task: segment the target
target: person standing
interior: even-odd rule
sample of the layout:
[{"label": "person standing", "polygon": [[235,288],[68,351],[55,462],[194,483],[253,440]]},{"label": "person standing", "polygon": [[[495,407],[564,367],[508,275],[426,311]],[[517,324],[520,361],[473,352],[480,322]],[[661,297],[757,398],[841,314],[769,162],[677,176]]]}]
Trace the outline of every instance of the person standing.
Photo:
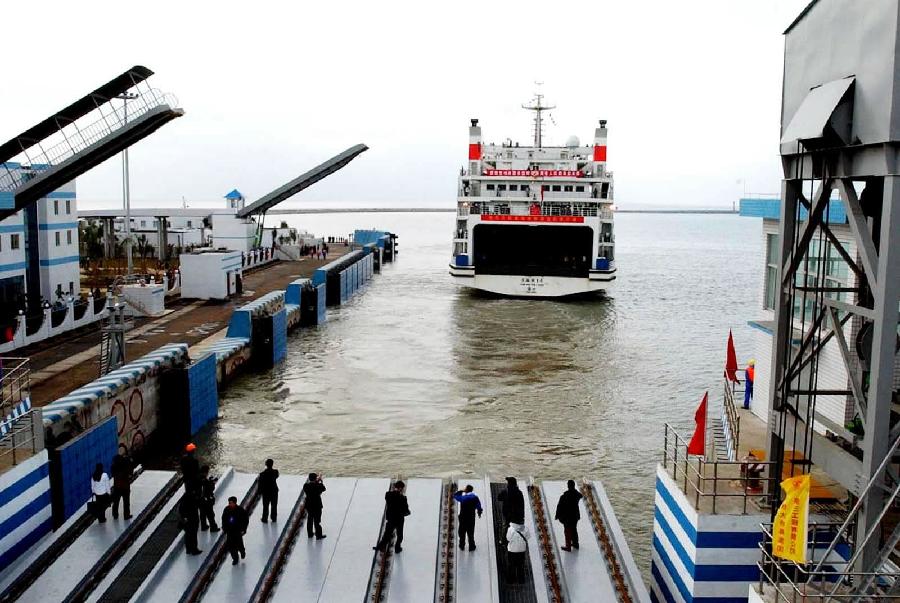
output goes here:
[{"label": "person standing", "polygon": [[394,547],[395,554],[402,552],[403,531],[405,519],[410,513],[407,498],[403,493],[405,485],[401,479],[394,483],[393,488],[385,494],[385,509],[384,514],[386,523],[382,537],[373,549],[379,551],[384,552],[390,543],[392,537],[396,531],[396,539]]},{"label": "person standing", "polygon": [[105,513],[106,509],[109,505],[111,489],[109,476],[104,472],[102,463],[97,463],[92,475],[91,490],[94,499],[92,507],[95,516],[99,523],[106,523],[106,518]]},{"label": "person standing", "polygon": [[308,537],[311,538],[315,535],[316,539],[322,539],[326,537],[322,530],[321,521],[323,506],[321,495],[326,489],[321,476],[311,472],[308,477],[308,481],[304,484],[303,491],[305,495],[305,506],[307,513],[307,529]]},{"label": "person standing", "polygon": [[529,535],[527,529],[524,524],[514,523],[510,523],[509,527],[506,534],[507,546],[507,581],[510,583],[522,583],[525,579],[525,558],[527,550],[527,539]]},{"label": "person standing", "polygon": [[185,550],[188,555],[198,555],[203,552],[198,547],[199,513],[199,508],[197,495],[194,491],[190,491],[183,494],[178,506],[179,520],[179,524],[184,533],[184,540]]},{"label": "person standing", "polygon": [[745,387],[743,409],[749,409],[753,396],[753,390],[755,378],[755,360],[751,359],[748,363],[748,365],[745,371]]},{"label": "person standing", "polygon": [[213,533],[221,531],[216,522],[214,509],[215,495],[215,486],[217,479],[209,476],[209,467],[205,465],[200,470],[200,496],[199,500],[200,528],[203,531],[209,530]]},{"label": "person standing", "polygon": [[246,555],[243,539],[249,524],[249,517],[246,510],[238,504],[235,496],[228,497],[228,504],[223,510],[221,519],[222,527],[226,536],[226,546],[228,551],[232,558],[232,565],[238,565],[238,555],[244,559]]},{"label": "person standing", "polygon": [[134,465],[131,459],[126,452],[116,454],[111,463],[112,483],[112,517],[117,520],[119,503],[121,498],[124,519],[127,520],[132,518],[130,510],[130,491],[131,481]]},{"label": "person standing", "polygon": [[510,524],[514,523],[524,525],[524,497],[522,491],[518,488],[516,477],[506,477],[507,488],[498,494],[498,499],[502,504],[502,514],[504,521],[504,525],[501,534],[505,537]]},{"label": "person standing", "polygon": [[555,519],[564,525],[565,542],[565,546],[561,547],[564,551],[570,552],[572,548],[579,549],[579,541],[577,529],[577,524],[580,519],[580,510],[579,505],[582,495],[576,488],[575,480],[568,480],[567,485],[567,490],[561,495],[557,505]]},{"label": "person standing", "polygon": [[265,464],[266,468],[259,475],[259,481],[258,485],[262,500],[263,509],[261,519],[263,523],[267,523],[270,515],[273,522],[277,520],[277,511],[278,491],[277,480],[279,476],[279,471],[272,468],[274,463],[273,459],[266,459]]},{"label": "person standing", "polygon": [[459,548],[464,551],[467,537],[468,539],[470,552],[476,550],[474,535],[476,519],[476,512],[479,519],[482,515],[483,510],[478,496],[474,493],[472,484],[467,484],[464,490],[459,490],[454,494],[454,498],[459,504],[459,513],[458,517],[459,523],[458,533],[459,539]]},{"label": "person standing", "polygon": [[199,469],[199,462],[195,456],[196,446],[194,443],[188,443],[185,448],[185,451],[181,459],[180,464],[185,490],[187,492],[191,492],[198,493],[200,484]]}]

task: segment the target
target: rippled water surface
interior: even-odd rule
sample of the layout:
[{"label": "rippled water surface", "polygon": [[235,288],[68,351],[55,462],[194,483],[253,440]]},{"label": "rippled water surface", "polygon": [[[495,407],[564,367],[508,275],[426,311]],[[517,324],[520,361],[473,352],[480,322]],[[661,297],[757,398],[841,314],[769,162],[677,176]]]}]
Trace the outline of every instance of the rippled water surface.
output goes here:
[{"label": "rippled water surface", "polygon": [[272,456],[284,472],[324,471],[328,475],[450,476],[463,474],[528,475],[549,478],[589,477],[603,479],[638,563],[646,570],[649,565],[655,470],[661,451],[664,421],[689,428],[694,408],[707,388],[717,395],[728,329],[733,328],[739,353],[750,344],[746,322],[758,312],[762,248],[758,221],[736,216],[621,214],[617,216],[618,287],[608,299],[572,302],[486,299],[455,287],[447,273],[453,214],[379,214],[302,216],[291,224],[321,234],[345,234],[358,227],[382,227],[400,234],[400,256],[343,307],[329,311],[327,325],[291,334],[287,361],[269,373],[243,376],[222,394],[222,418],[202,442],[219,463],[259,471],[263,459]]}]

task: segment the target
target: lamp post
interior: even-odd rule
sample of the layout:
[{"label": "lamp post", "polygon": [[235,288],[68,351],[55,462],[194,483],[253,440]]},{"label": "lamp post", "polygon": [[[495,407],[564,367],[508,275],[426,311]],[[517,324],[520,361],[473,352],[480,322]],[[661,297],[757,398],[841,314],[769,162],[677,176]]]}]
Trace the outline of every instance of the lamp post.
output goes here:
[{"label": "lamp post", "polygon": [[[127,262],[127,275],[133,274],[133,261],[131,240],[130,215],[130,182],[129,165],[128,146],[123,150],[123,164],[122,168],[123,178],[123,202],[125,213],[125,246]],[[132,100],[138,98],[140,94],[127,92],[114,97],[123,100],[124,120],[126,125],[128,120],[127,106],[128,100]]]}]

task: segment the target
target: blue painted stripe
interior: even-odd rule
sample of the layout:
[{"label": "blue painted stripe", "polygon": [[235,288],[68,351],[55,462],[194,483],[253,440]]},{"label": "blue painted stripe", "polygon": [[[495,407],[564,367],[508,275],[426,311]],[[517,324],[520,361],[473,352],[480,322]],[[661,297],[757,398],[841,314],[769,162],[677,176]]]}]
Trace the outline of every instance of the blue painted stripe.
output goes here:
[{"label": "blue painted stripe", "polygon": [[42,492],[34,499],[25,505],[18,511],[13,514],[7,519],[0,523],[0,534],[8,534],[20,526],[42,509],[50,505],[50,493],[48,484],[48,489]]},{"label": "blue painted stripe", "polygon": [[4,506],[22,494],[28,489],[37,483],[49,476],[49,464],[45,462],[28,473],[5,489],[0,492],[0,509]]},{"label": "blue painted stripe", "polygon": [[[667,586],[655,563],[651,566],[651,573],[662,594],[663,598],[666,603],[676,603],[675,599],[672,595]],[[651,589],[651,600],[657,600],[654,592]]]},{"label": "blue painted stripe", "polygon": [[658,537],[654,534],[653,541],[653,547],[657,552],[661,561],[665,567],[668,574],[671,578],[679,592],[686,602],[691,603],[693,598],[692,595],[683,581],[680,574],[669,557]]},{"label": "blue painted stripe", "polygon": [[699,532],[696,544],[697,548],[721,548],[744,549],[757,549],[759,543],[762,539],[762,532],[757,529],[756,531],[744,532]]},{"label": "blue painted stripe", "polygon": [[658,478],[656,484],[656,491],[663,499],[670,511],[693,544],[697,542],[697,532],[696,528],[690,521],[665,486],[662,480]]},{"label": "blue painted stripe", "polygon": [[20,224],[16,225],[0,225],[0,233],[11,233],[24,232],[25,228],[24,229],[24,224]]},{"label": "blue painted stripe", "polygon": [[31,532],[0,555],[0,572],[7,567],[36,543],[45,535],[51,531],[52,527],[52,518],[49,518],[40,524]]},{"label": "blue painted stripe", "polygon": [[17,262],[19,263],[0,264],[0,272],[24,270],[26,269],[26,262]]},{"label": "blue painted stripe", "polygon": [[658,507],[654,510],[654,517],[656,522],[662,529],[671,546],[683,564],[687,571],[691,576],[695,576],[695,570],[694,561],[684,548]]},{"label": "blue painted stripe", "polygon": [[742,582],[749,583],[756,582],[759,578],[759,567],[755,565],[705,565],[697,566],[694,576],[695,584],[703,582]]},{"label": "blue painted stripe", "polygon": [[40,259],[40,266],[44,267],[68,264],[69,263],[78,263],[80,260],[80,256],[77,255],[73,256],[69,256],[57,258],[47,259]]},{"label": "blue painted stripe", "polygon": [[76,199],[76,192],[60,191],[55,191],[46,195],[45,198],[52,199]]},{"label": "blue painted stripe", "polygon": [[0,208],[8,209],[12,209],[15,205],[14,200],[14,193],[7,191],[0,191]]},{"label": "blue painted stripe", "polygon": [[62,230],[73,229],[77,229],[78,225],[77,222],[67,222],[63,223],[40,223],[38,226],[39,230],[44,231]]}]

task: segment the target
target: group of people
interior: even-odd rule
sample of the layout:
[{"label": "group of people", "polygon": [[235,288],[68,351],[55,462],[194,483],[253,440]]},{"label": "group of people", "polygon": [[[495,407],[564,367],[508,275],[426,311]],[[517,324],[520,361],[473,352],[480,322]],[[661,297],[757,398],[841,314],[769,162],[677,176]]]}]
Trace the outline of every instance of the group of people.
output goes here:
[{"label": "group of people", "polygon": [[122,503],[123,518],[127,520],[132,518],[130,504],[131,481],[134,469],[134,464],[127,453],[121,452],[113,457],[110,467],[111,478],[105,471],[102,463],[97,463],[91,477],[91,499],[88,505],[88,510],[97,519],[98,523],[106,523],[106,509],[112,506],[112,519],[119,519],[119,503]]}]

